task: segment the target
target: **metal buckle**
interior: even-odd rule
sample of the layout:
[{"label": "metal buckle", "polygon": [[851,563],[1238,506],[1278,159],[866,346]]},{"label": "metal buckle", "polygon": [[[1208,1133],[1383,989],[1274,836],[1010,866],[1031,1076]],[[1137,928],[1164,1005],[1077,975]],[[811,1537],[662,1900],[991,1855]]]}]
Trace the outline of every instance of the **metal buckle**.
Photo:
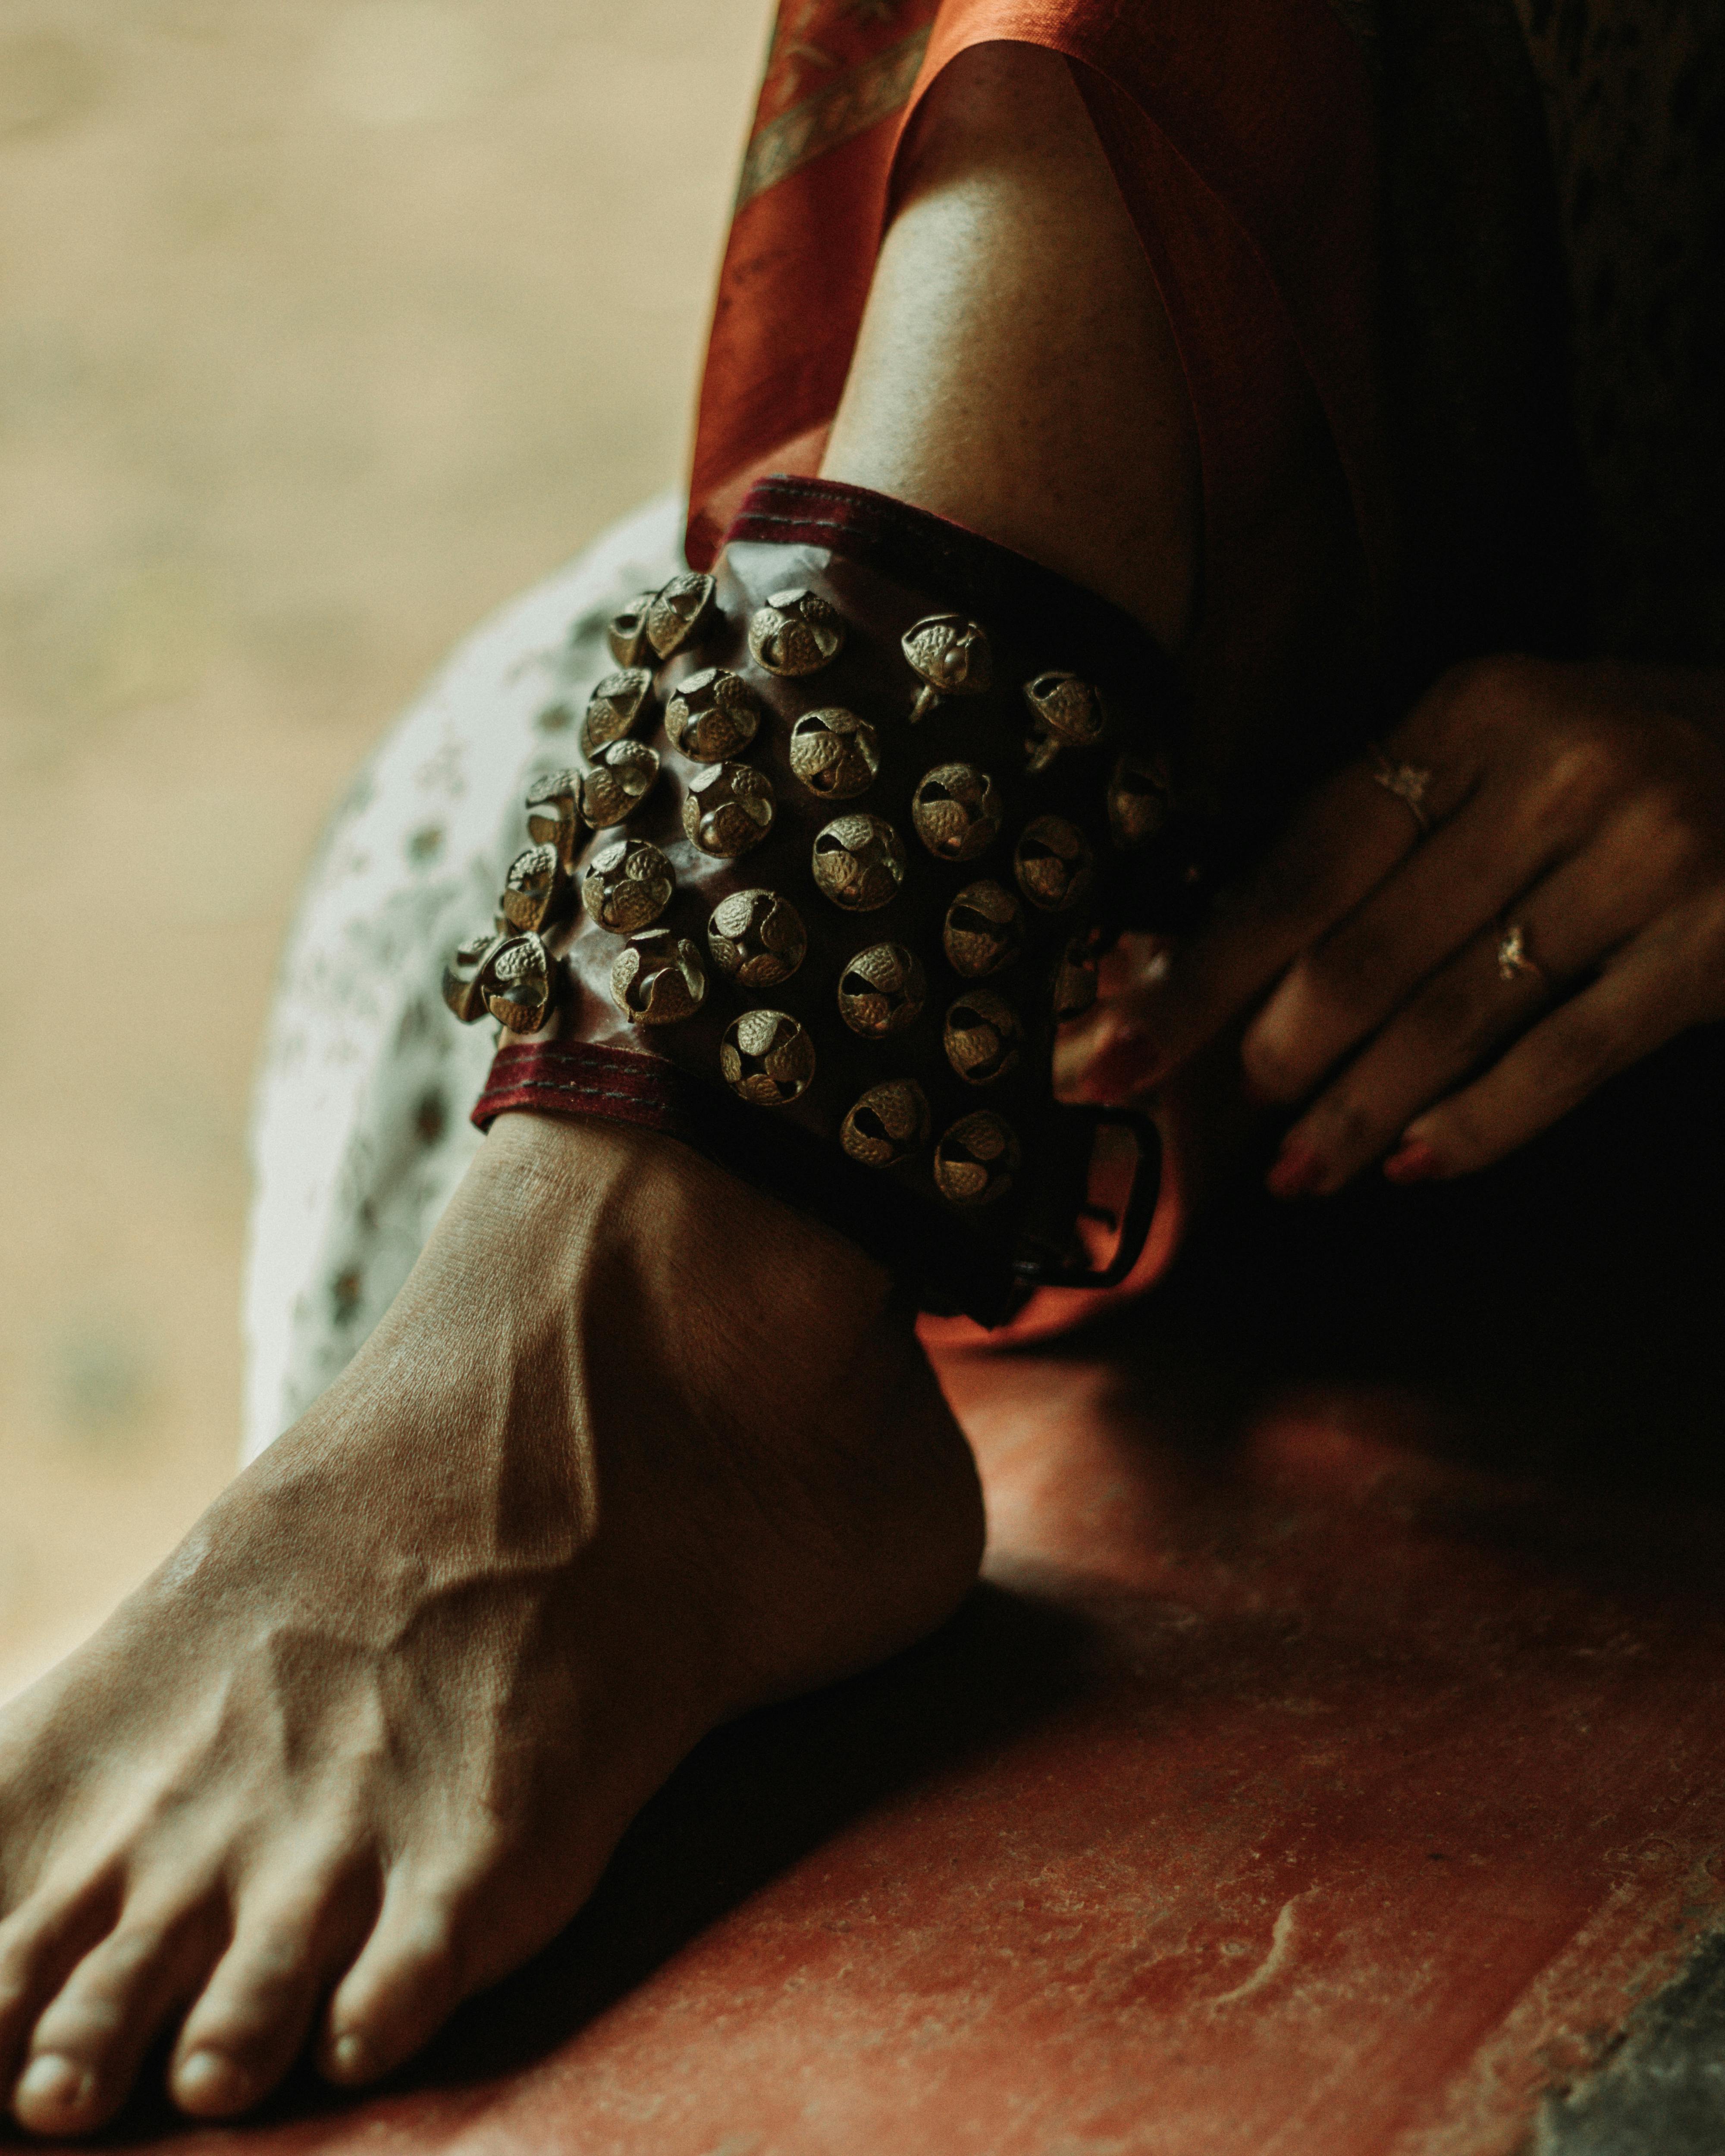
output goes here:
[{"label": "metal buckle", "polygon": [[[1079,1269],[1046,1247],[1021,1254],[1014,1263],[1014,1277],[1023,1289],[1101,1290],[1117,1286],[1128,1277],[1142,1253],[1150,1229],[1160,1189],[1161,1142],[1153,1119],[1140,1110],[1122,1106],[1088,1105],[1066,1106],[1062,1113],[1084,1120],[1089,1141],[1083,1156],[1087,1171],[1093,1157],[1097,1131],[1106,1127],[1127,1130],[1134,1139],[1136,1154],[1132,1183],[1117,1219],[1117,1240],[1106,1266]],[[1083,1204],[1076,1216],[1105,1219],[1113,1224],[1115,1216],[1102,1209]]]}]

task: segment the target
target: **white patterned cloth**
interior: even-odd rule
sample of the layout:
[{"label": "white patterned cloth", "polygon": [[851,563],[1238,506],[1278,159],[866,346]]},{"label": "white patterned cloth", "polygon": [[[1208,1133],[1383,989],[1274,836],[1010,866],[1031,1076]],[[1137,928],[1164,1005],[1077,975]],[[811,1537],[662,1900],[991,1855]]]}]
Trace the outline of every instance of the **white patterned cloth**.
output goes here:
[{"label": "white patterned cloth", "polygon": [[440,1000],[441,966],[460,940],[490,922],[507,865],[526,842],[522,796],[535,773],[574,762],[578,721],[593,684],[613,666],[604,624],[633,594],[660,585],[682,567],[683,501],[667,495],[622,521],[572,562],[499,611],[460,645],[362,767],[326,831],[291,932],[267,1035],[252,1132],[254,1183],[244,1297],[247,1357],[244,1450],[248,1460],[266,1447],[339,1373],[388,1306],[480,1142],[466,1117],[490,1066],[495,1029],[458,1025]]}]

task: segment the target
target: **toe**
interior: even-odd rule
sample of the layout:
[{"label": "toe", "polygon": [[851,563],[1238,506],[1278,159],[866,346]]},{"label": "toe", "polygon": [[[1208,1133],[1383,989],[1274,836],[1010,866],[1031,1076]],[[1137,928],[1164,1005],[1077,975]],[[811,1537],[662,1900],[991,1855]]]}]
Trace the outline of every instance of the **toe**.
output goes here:
[{"label": "toe", "polygon": [[125,1912],[115,1930],[83,1958],[38,2020],[30,2041],[30,2056],[13,2090],[13,2109],[20,2124],[39,2133],[82,2132],[106,2121],[125,2102],[144,2053],[168,2016],[195,1988],[219,1948],[226,1917],[217,1904],[205,1903],[162,1914]]},{"label": "toe", "polygon": [[18,2122],[34,2133],[53,2135],[78,2133],[98,2122],[95,2077],[90,2069],[67,2055],[49,2051],[33,2056],[15,2086],[13,2107]]},{"label": "toe", "polygon": [[243,1906],[234,1941],[184,2023],[169,2076],[171,2093],[182,2108],[198,2117],[224,2117],[242,2112],[269,2093],[287,2071],[303,2045],[321,1997],[334,1975],[350,1962],[376,1912],[376,1892],[362,1881],[319,1883],[261,1907]]},{"label": "toe", "polygon": [[450,1902],[403,1890],[393,1882],[374,1932],[329,2005],[318,2059],[326,2076],[346,2086],[372,2080],[408,2058],[435,2032],[470,1987],[466,1984],[455,1911]]},{"label": "toe", "polygon": [[0,2089],[9,2087],[16,2078],[28,2052],[33,2025],[81,1958],[110,1928],[116,1913],[116,1896],[94,1887],[78,1896],[37,1895],[0,1923]]}]

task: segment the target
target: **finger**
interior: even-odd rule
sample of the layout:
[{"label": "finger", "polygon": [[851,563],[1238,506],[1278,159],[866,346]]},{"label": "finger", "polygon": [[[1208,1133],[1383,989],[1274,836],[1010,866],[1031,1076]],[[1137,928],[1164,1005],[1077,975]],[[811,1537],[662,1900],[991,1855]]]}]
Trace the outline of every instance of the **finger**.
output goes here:
[{"label": "finger", "polygon": [[[1380,781],[1373,761],[1363,758],[1321,786],[1245,886],[1219,901],[1212,923],[1185,945],[1170,950],[1155,973],[1122,997],[1108,1045],[1097,1058],[1096,1081],[1127,1091],[1152,1085],[1250,1004],[1301,951],[1351,911],[1411,852],[1423,834],[1422,821]],[[1438,819],[1452,814],[1473,788],[1474,765],[1457,760],[1434,772],[1425,795],[1426,812]]]},{"label": "finger", "polygon": [[1489,1166],[1552,1125],[1615,1075],[1696,1023],[1721,1015],[1721,981],[1725,978],[1725,895],[1714,892],[1676,910],[1631,944],[1592,987],[1555,1010],[1471,1086],[1440,1101],[1406,1127],[1400,1151],[1385,1167],[1398,1182],[1453,1177]]},{"label": "finger", "polygon": [[1545,973],[1531,968],[1505,977],[1498,957],[1502,932],[1495,927],[1478,936],[1426,985],[1360,1056],[1343,1070],[1286,1134],[1267,1182],[1273,1194],[1286,1197],[1332,1194],[1396,1142],[1409,1117],[1439,1099],[1548,1006],[1552,991]]},{"label": "finger", "polygon": [[1288,1132],[1271,1185],[1281,1194],[1322,1194],[1338,1188],[1396,1140],[1409,1119],[1462,1083],[1485,1060],[1538,1019],[1556,993],[1572,987],[1671,909],[1667,893],[1675,873],[1634,819],[1626,819],[1547,876],[1513,906],[1520,955],[1506,963],[1502,920],[1476,934],[1465,950],[1421,988]]},{"label": "finger", "polygon": [[1243,1037],[1241,1059],[1251,1091],[1265,1100],[1292,1102],[1308,1094],[1341,1058],[1377,1030],[1446,959],[1466,945],[1586,836],[1580,815],[1554,814],[1540,790],[1488,780],[1455,818],[1408,855],[1389,877],[1328,934],[1298,955]]}]

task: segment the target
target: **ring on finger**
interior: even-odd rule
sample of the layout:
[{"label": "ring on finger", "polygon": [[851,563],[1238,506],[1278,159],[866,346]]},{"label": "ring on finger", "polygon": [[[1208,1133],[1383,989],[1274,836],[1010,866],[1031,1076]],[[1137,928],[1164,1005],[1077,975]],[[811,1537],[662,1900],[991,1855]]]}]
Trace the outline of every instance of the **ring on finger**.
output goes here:
[{"label": "ring on finger", "polygon": [[1497,947],[1497,963],[1499,978],[1507,983],[1524,976],[1542,988],[1548,988],[1549,983],[1543,971],[1527,949],[1527,932],[1524,922],[1507,923]]},{"label": "ring on finger", "polygon": [[1407,808],[1423,836],[1431,829],[1431,818],[1425,806],[1425,798],[1435,775],[1431,768],[1392,759],[1375,743],[1372,751],[1377,767],[1372,774],[1374,782],[1403,803]]}]

